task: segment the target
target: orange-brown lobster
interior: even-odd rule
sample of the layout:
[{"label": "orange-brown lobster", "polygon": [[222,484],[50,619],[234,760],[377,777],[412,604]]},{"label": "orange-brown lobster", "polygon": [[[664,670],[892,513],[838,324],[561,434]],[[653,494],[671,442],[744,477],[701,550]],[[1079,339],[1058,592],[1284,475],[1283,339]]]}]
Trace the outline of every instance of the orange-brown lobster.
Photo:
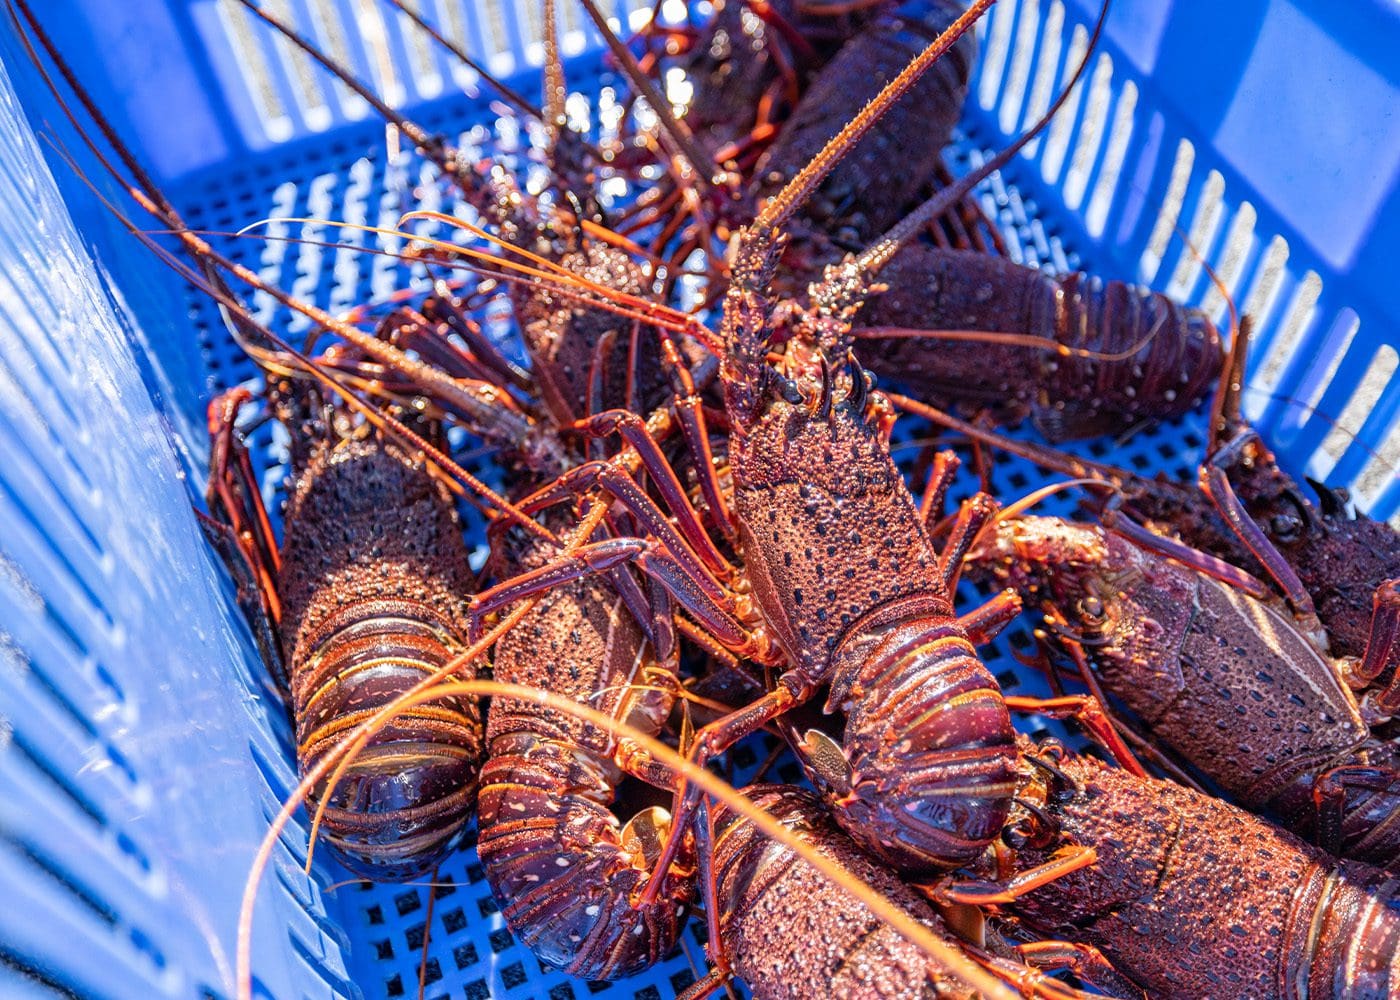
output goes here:
[{"label": "orange-brown lobster", "polygon": [[[249,393],[238,389],[210,405],[211,459],[208,507],[235,542],[234,571],[262,589],[275,626],[295,728],[298,768],[305,774],[357,723],[451,661],[466,645],[467,601],[475,583],[450,493],[431,475],[422,458],[388,437],[331,408],[312,386],[287,383],[275,387],[268,404],[291,434],[291,486],[280,551],[274,543],[245,447],[235,437],[235,420]],[[351,871],[374,880],[406,880],[428,873],[446,854],[474,808],[483,743],[479,706],[468,699],[449,699],[408,712],[376,735],[337,787],[319,790],[312,801],[326,805],[323,829],[329,844]],[[477,666],[469,663],[454,676],[471,678]]]},{"label": "orange-brown lobster", "polygon": [[[607,540],[480,594],[474,608],[483,614],[562,582],[626,562],[637,563],[719,643],[737,655],[785,667],[774,692],[699,732],[697,754],[706,757],[831,685],[828,703],[849,713],[842,755],[808,756],[833,792],[841,821],[862,846],[898,865],[920,870],[954,867],[978,855],[998,832],[1009,805],[1008,776],[1014,754],[1009,716],[994,680],[975,655],[971,640],[991,634],[1018,609],[1009,595],[959,618],[949,596],[967,543],[995,506],[980,495],[966,505],[941,556],[927,542],[917,508],[888,452],[889,411],[855,360],[792,355],[781,374],[767,362],[773,272],[783,247],[778,228],[845,149],[990,2],[982,0],[912,64],[744,234],[739,242],[720,335],[724,345],[720,373],[730,433],[729,459],[744,570],[735,571],[707,540],[692,508],[668,487],[670,517],[633,483],[602,462],[582,465],[519,505],[528,514],[603,484],[646,531],[645,537]],[[813,313],[838,325],[864,289],[857,275],[840,271],[819,294]],[[690,791],[682,801],[661,864],[678,848],[696,803]],[[654,450],[645,467],[659,485],[674,477]],[[600,414],[592,429],[628,425],[627,414]]]},{"label": "orange-brown lobster", "polygon": [[1037,931],[1095,947],[1154,997],[1345,1000],[1381,1000],[1400,993],[1400,886],[1377,869],[1355,862],[1340,862],[1270,824],[1225,803],[1170,782],[1140,777],[1050,744],[1037,748],[1026,744],[1021,760],[1021,782],[1005,846],[987,858],[986,874],[999,878],[1041,863],[1066,846],[1095,848],[1098,861],[1037,887],[1011,904],[1012,911]]},{"label": "orange-brown lobster", "polygon": [[1142,722],[1152,737],[1183,757],[1245,808],[1271,813],[1297,833],[1314,839],[1329,851],[1394,870],[1400,867],[1400,774],[1394,742],[1373,738],[1334,661],[1322,655],[1275,602],[1262,601],[1256,581],[1203,553],[1174,548],[1172,561],[1102,527],[1047,517],[1021,517],[1003,521],[969,554],[969,572],[1015,588],[1028,600],[1040,599],[1060,637],[1091,662],[1105,691],[1122,701]]}]

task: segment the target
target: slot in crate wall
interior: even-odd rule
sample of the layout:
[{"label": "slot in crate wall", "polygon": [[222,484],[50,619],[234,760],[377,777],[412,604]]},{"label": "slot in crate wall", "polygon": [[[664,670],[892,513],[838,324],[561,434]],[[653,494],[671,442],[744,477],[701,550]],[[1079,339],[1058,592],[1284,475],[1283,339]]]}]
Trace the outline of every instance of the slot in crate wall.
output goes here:
[{"label": "slot in crate wall", "polygon": [[[182,474],[202,475],[202,406],[212,389],[250,376],[212,311],[133,243],[49,149],[62,205],[22,118],[76,146],[9,33],[3,55],[20,97],[4,104],[5,275],[0,487],[0,771],[15,793],[0,808],[0,861],[23,904],[0,914],[0,988],[20,996],[226,996],[238,891],[253,847],[278,799],[292,784],[290,740],[240,619],[194,525]],[[1088,79],[1043,139],[979,194],[1025,262],[1141,280],[1190,300],[1220,304],[1173,224],[1185,229],[1243,306],[1261,317],[1246,407],[1292,469],[1354,487],[1360,503],[1384,517],[1398,508],[1395,362],[1400,295],[1386,273],[1400,242],[1398,93],[1400,20],[1387,4],[1118,2]],[[230,229],[267,215],[394,218],[404,182],[385,161],[383,128],[360,101],[294,56],[229,0],[64,1],[36,6],[83,77],[196,225]],[[324,863],[310,880],[299,872],[306,832],[293,828],[261,895],[255,967],[265,996],[412,995],[426,894],[397,886],[323,892],[339,875]],[[950,156],[962,170],[1037,116],[1072,69],[1095,11],[1088,4],[1002,0],[987,20],[963,138]],[[336,22],[359,28],[331,47],[415,117],[446,132],[494,126],[495,113],[459,92],[469,77],[375,0],[284,0],[268,7],[317,32]],[[586,996],[592,988],[541,968],[505,934],[469,851],[445,872],[458,888],[436,901],[428,996]],[[481,5],[439,0],[419,6],[528,94],[538,93],[535,5]],[[401,281],[400,272],[308,250],[232,243],[242,259],[322,305],[342,306]],[[1097,453],[1141,469],[1188,469],[1199,457],[1200,421],[1185,421]],[[592,34],[573,30],[565,42],[581,115],[607,107],[605,72]],[[669,996],[690,975],[683,955],[649,976],[602,991],[604,996]],[[998,484],[1009,495],[1039,478],[1031,469],[1007,462]]]}]

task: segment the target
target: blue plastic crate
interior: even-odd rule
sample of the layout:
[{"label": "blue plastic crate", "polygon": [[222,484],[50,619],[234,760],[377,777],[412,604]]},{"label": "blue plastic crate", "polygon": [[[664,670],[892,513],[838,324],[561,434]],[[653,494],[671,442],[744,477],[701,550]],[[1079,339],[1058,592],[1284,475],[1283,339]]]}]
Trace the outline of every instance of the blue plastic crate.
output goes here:
[{"label": "blue plastic crate", "polygon": [[[49,169],[30,126],[73,142],[7,26],[0,33],[0,388],[0,790],[0,996],[228,997],[235,913],[247,863],[279,798],[294,784],[287,728],[222,574],[203,543],[189,506],[204,465],[203,404],[214,390],[251,375],[212,309],[124,235],[61,162]],[[1139,280],[1218,308],[1219,300],[1171,224],[1179,223],[1260,323],[1246,408],[1293,471],[1352,487],[1361,507],[1386,517],[1400,509],[1400,381],[1395,378],[1400,286],[1386,271],[1400,254],[1400,12],[1384,0],[1213,3],[1118,0],[1092,74],[1046,136],[978,193],[1023,261]],[[385,158],[383,129],[366,108],[251,25],[232,0],[56,0],[35,5],[83,77],[195,225],[227,230],[273,214],[393,220],[408,179]],[[332,864],[304,876],[305,827],[290,828],[261,894],[253,966],[264,997],[413,996],[428,897],[413,887],[338,888]],[[454,885],[434,902],[427,997],[669,997],[692,976],[684,953],[647,976],[599,990],[542,967],[507,935],[469,848],[441,872]],[[990,17],[955,164],[963,170],[1039,114],[1075,63],[1092,4],[1002,0]],[[428,126],[496,143],[496,113],[458,89],[470,80],[373,1],[285,0],[274,6],[302,25],[358,23],[342,55]],[[244,261],[319,304],[341,308],[404,280],[398,269],[329,251],[239,241],[230,244]],[[423,0],[422,9],[529,93],[537,92],[537,6]],[[1114,446],[1095,442],[1085,450],[1142,470],[1186,471],[1200,458],[1201,421],[1185,420]],[[596,41],[572,9],[568,73],[585,114],[610,100]],[[997,470],[1002,494],[1020,493],[1042,477],[1018,462]],[[1032,685],[999,643],[990,659],[1005,684]],[[262,469],[275,470],[276,448],[267,433],[255,439]],[[687,952],[700,962],[703,950],[688,930]]]}]

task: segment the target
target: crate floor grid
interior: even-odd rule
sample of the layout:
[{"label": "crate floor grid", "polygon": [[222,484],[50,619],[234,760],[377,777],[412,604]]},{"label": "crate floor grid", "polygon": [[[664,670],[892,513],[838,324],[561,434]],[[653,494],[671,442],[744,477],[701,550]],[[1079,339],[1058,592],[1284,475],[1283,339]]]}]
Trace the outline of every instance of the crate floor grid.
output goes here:
[{"label": "crate floor grid", "polygon": [[[0,137],[0,202],[22,206],[3,226],[0,349],[0,609],[0,695],[0,775],[18,797],[0,804],[0,875],[42,922],[0,911],[0,996],[228,998],[235,905],[248,858],[282,797],[296,784],[289,727],[223,574],[197,534],[189,503],[203,487],[203,401],[256,375],[209,300],[167,274],[108,219],[53,155],[48,158],[87,243],[70,234],[60,254],[32,239],[66,214],[55,191],[32,193],[40,146],[25,140],[18,99],[0,92],[7,129]],[[976,193],[1018,261],[1060,272],[1075,268],[1149,284],[1221,314],[1222,302],[1187,242],[1214,264],[1237,301],[1260,319],[1246,409],[1293,471],[1351,484],[1360,503],[1388,517],[1400,506],[1397,357],[1381,326],[1399,315],[1394,296],[1380,292],[1354,223],[1337,227],[1357,257],[1347,269],[1313,220],[1296,221],[1210,139],[1241,117],[1211,122],[1200,83],[1182,84],[1180,53],[1160,32],[1169,18],[1193,24],[1190,5],[1121,0],[1087,79],[1043,138]],[[72,0],[109,44],[90,45],[91,63],[118,83],[133,46],[163,54],[151,74],[210,87],[187,95],[210,120],[191,123],[188,148],[151,151],[180,174],[168,190],[193,227],[227,233],[260,219],[295,216],[393,225],[406,205],[460,211],[414,156],[388,161],[383,126],[346,91],[301,67],[269,34],[233,27],[241,9],[233,0],[153,0],[114,12],[95,0]],[[302,872],[308,833],[301,817],[288,826],[264,882],[254,943],[257,997],[416,997],[425,937],[424,997],[497,999],[672,998],[704,971],[704,919],[690,919],[677,952],[646,974],[614,984],[587,983],[544,966],[510,936],[473,850],[474,830],[438,873],[437,887],[356,884],[321,852],[310,879]],[[1002,0],[987,20],[962,132],[947,155],[955,174],[967,172],[1038,115],[1073,68],[1096,10],[1081,0]],[[274,6],[312,22],[335,14],[369,31],[345,53],[427,126],[538,180],[537,135],[453,90],[463,74],[413,40],[403,24],[349,0],[291,0]],[[333,312],[427,282],[424,272],[355,251],[247,237],[214,239],[230,256],[297,295]],[[488,4],[483,15],[447,0],[425,6],[528,96],[539,93],[534,5]],[[1193,476],[1206,440],[1200,413],[1117,441],[1089,441],[1067,449],[1149,475]],[[625,88],[568,13],[570,113],[578,122],[612,121]],[[1000,684],[1016,694],[1047,695],[1050,685],[1011,654],[1029,648],[1037,617],[1026,614],[983,651]],[[1211,22],[1236,45],[1268,8],[1267,29],[1351,31],[1347,15],[1273,13],[1290,5],[1258,0]],[[110,90],[120,115],[144,136],[170,136],[161,94],[135,81]],[[270,421],[250,437],[257,473],[275,510],[285,474],[285,440]],[[997,461],[991,488],[1005,501],[1048,479],[1027,462]],[[322,224],[270,224],[265,235],[369,244],[371,239]],[[894,453],[913,476],[930,429],[908,418],[898,425]],[[260,317],[286,335],[302,337],[308,324],[261,295],[250,298]],[[41,91],[7,35],[4,60],[26,105]],[[772,747],[763,736],[735,751],[737,773],[746,778]],[[1081,743],[1063,724],[1018,717],[1022,730]],[[206,61],[177,66],[184,52],[145,40],[209,46]],[[476,565],[484,556],[481,517],[465,512]],[[1382,239],[1399,212],[1371,193]],[[1038,510],[1068,515],[1079,499],[1064,492]],[[504,348],[520,354],[508,322],[493,324]],[[987,595],[964,583],[958,605],[969,608]],[[79,312],[62,298],[68,287],[85,290]],[[801,772],[786,758],[776,776],[797,781]],[[977,488],[965,472],[951,500]],[[50,288],[32,262],[51,259]],[[1257,58],[1242,78],[1269,78]],[[1389,11],[1376,38],[1396,35]],[[1400,91],[1394,72],[1374,85]],[[31,112],[36,129],[56,116]]]}]

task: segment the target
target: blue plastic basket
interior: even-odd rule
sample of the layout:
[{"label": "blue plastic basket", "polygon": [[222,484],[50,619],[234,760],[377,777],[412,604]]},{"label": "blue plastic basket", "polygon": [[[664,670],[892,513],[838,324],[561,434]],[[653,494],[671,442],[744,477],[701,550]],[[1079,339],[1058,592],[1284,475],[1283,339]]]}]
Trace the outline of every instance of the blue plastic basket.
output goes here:
[{"label": "blue plastic basket", "polygon": [[[202,406],[212,392],[251,375],[213,311],[122,232],[63,164],[50,171],[31,126],[73,142],[7,25],[0,40],[0,476],[0,996],[227,998],[235,916],[247,863],[278,801],[294,783],[288,730],[221,571],[204,545],[189,505],[204,462]],[[1080,266],[1221,306],[1173,223],[1218,267],[1239,303],[1260,318],[1246,408],[1292,470],[1352,488],[1360,506],[1385,517],[1400,509],[1397,354],[1400,286],[1386,271],[1400,255],[1400,11],[1383,0],[1212,3],[1118,0],[1092,74],[1044,139],[979,193],[1021,259],[1053,268]],[[35,5],[83,77],[195,225],[228,230],[273,214],[392,220],[404,180],[385,161],[383,128],[360,103],[294,58],[227,0],[59,0]],[[426,890],[389,886],[328,890],[341,875],[326,863],[304,876],[305,829],[290,828],[262,890],[254,947],[258,991],[274,998],[413,996],[427,912]],[[509,937],[469,847],[445,866],[433,911],[427,997],[662,997],[689,983],[703,952],[694,926],[684,953],[638,980],[598,988],[544,968]],[[1038,115],[1076,62],[1092,4],[1002,0],[983,28],[983,53],[954,164],[963,169]],[[470,80],[373,1],[282,0],[298,25],[358,24],[341,55],[432,128],[489,136],[496,115],[458,89]],[[299,294],[337,308],[385,291],[404,277],[394,268],[329,251],[235,242],[240,257]],[[425,0],[424,11],[531,93],[538,25],[511,5]],[[1200,420],[1188,420],[1091,452],[1143,470],[1187,471],[1200,458]],[[571,10],[568,75],[590,109],[608,99],[597,42]],[[1011,496],[1041,477],[1010,462],[998,469],[998,489]],[[1026,682],[1000,645],[991,656],[1004,683]],[[276,452],[266,435],[256,440],[264,469]]]}]

